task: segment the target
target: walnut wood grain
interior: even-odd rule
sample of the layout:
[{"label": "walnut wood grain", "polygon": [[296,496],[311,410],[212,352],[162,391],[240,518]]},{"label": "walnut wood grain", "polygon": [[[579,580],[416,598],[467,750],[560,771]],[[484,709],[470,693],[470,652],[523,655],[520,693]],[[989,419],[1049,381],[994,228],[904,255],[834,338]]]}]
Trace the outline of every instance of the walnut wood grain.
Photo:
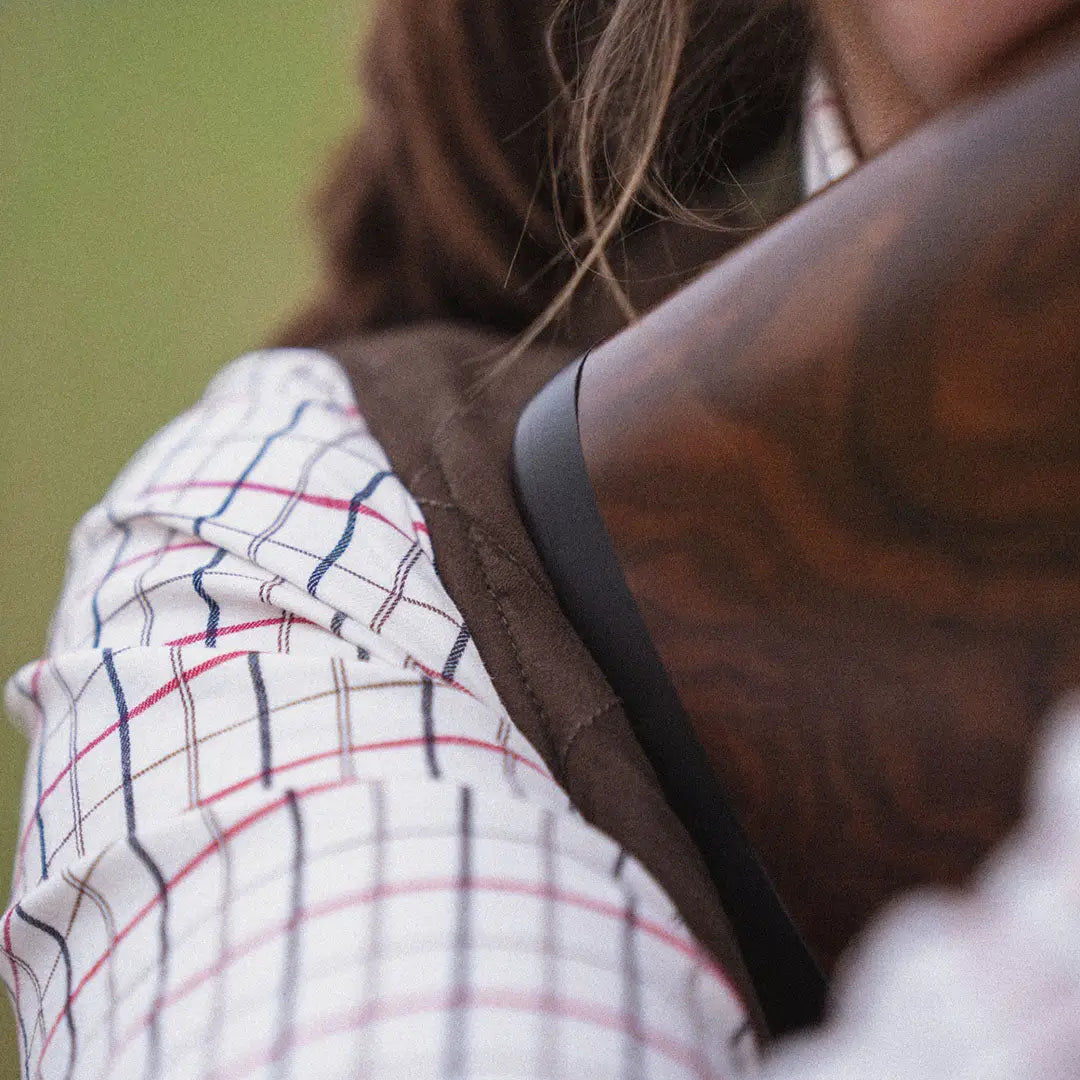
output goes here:
[{"label": "walnut wood grain", "polygon": [[1018,817],[1033,739],[1057,695],[1080,682],[1080,50],[1074,45],[1039,73],[943,116],[802,208],[591,355],[583,371],[578,405],[582,444],[597,498],[631,590],[710,760],[797,923],[827,967],[875,908],[903,887],[961,880]]}]

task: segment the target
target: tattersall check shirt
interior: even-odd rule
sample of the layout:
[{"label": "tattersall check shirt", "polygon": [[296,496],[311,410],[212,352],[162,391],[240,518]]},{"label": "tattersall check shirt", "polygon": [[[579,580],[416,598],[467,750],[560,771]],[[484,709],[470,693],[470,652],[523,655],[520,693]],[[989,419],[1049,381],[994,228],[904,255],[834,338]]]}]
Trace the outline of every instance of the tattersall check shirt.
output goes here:
[{"label": "tattersall check shirt", "polygon": [[[349,382],[332,360],[315,352],[286,351],[249,355],[226,368],[195,407],[152,440],[75,530],[66,582],[45,656],[10,681],[7,702],[31,739],[11,906],[2,920],[3,976],[14,1002],[26,1076],[45,1079],[439,1077],[735,1078],[759,1068],[744,1009],[724,975],[686,932],[665,895],[633,859],[576,815],[540,758],[504,712],[460,615],[440,584],[423,517],[358,414]],[[909,902],[877,932],[842,989],[831,1026],[763,1066],[778,1078],[1062,1077],[1080,1075],[1080,744],[1065,727],[1024,840],[1000,858],[971,895]],[[803,154],[815,187],[847,168],[852,158],[822,86],[813,88]]]}]

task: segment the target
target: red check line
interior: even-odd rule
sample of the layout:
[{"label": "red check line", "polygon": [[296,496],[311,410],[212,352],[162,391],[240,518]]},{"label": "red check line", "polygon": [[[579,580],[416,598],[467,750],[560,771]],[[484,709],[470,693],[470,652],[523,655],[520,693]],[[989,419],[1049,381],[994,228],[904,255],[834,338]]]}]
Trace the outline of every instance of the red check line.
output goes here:
[{"label": "red check line", "polygon": [[[148,494],[168,493],[193,489],[238,489],[281,496],[324,508],[338,510],[349,510],[352,500],[301,492],[290,488],[247,481],[238,484],[234,481],[193,480],[184,483],[156,486],[148,489]],[[384,515],[362,503],[357,509],[360,514],[378,520],[387,525],[404,538],[411,541],[413,537]],[[416,532],[428,533],[427,525],[422,522],[411,522],[412,527]]]},{"label": "red check line", "polygon": [[[98,973],[116,948],[141,921],[149,915],[160,902],[163,891],[158,891],[115,936],[110,945],[80,980],[68,999],[66,1009],[62,1011],[50,1029],[43,1043],[39,1061],[43,1059],[50,1043],[64,1018],[65,1012],[70,1009],[85,987]],[[221,842],[226,842],[239,833],[284,806],[289,799],[284,795],[240,819],[221,834]],[[166,882],[164,893],[172,889],[218,849],[220,841],[215,838]],[[353,782],[339,779],[294,792],[297,799],[302,799],[311,794],[343,786]]]},{"label": "red check line", "polygon": [[[459,878],[407,882],[396,885],[383,885],[352,893],[299,911],[295,920],[283,920],[231,949],[216,961],[178,985],[152,1012],[148,1012],[132,1025],[121,1041],[120,1048],[126,1046],[144,1030],[155,1013],[178,1002],[235,963],[255,952],[295,926],[375,902],[407,896],[454,892],[462,887]],[[623,908],[583,894],[563,890],[554,886],[497,878],[480,878],[469,883],[469,892],[548,900],[620,922],[626,920]],[[699,963],[724,985],[741,1004],[740,997],[723,970],[717,966],[703,949],[648,920],[637,920],[636,929],[672,948],[687,958]]]},{"label": "red check line", "polygon": [[[511,758],[516,762],[531,769],[546,780],[554,782],[550,773],[542,766],[516,752],[501,745],[465,736],[435,735],[430,740],[437,745],[450,745],[482,750]],[[425,737],[412,737],[404,739],[350,745],[347,750],[351,753],[361,753],[371,751],[416,748],[426,745]],[[272,767],[271,774],[276,775],[323,760],[340,757],[342,753],[341,747],[310,755]],[[261,780],[264,774],[260,772],[226,787],[201,800],[199,805],[209,805]]]},{"label": "red check line", "polygon": [[[40,695],[40,686],[41,676],[45,666],[46,662],[43,658],[36,663],[31,678],[30,692],[32,700],[41,714]],[[43,727],[44,724],[44,718],[42,714],[39,718]]]},{"label": "red check line", "polygon": [[[591,1024],[595,1027],[633,1036],[645,1047],[673,1060],[702,1080],[716,1079],[703,1060],[700,1053],[674,1039],[665,1032],[629,1023],[623,1014],[588,1002],[562,997],[502,989],[485,990],[479,989],[436,996],[409,996],[359,1007],[300,1033],[292,1042],[292,1046],[303,1046],[378,1023],[426,1013],[444,1013],[453,1009],[474,1007],[544,1015]],[[277,1059],[274,1050],[248,1056],[211,1075],[211,1080],[222,1080],[247,1076]]]},{"label": "red check line", "polygon": [[[455,679],[448,679],[439,671],[422,663],[414,657],[409,657],[409,663],[440,684],[461,691],[475,700],[479,700],[469,689]],[[216,632],[219,638],[234,633],[275,625],[279,626],[285,621],[285,616],[275,618],[251,621],[219,628]],[[166,642],[163,646],[184,646],[205,641],[205,630]],[[297,616],[292,616],[292,623],[313,626],[320,625],[310,620]]]},{"label": "red check line", "polygon": [[[33,814],[29,818],[19,844],[20,864],[36,822],[36,815],[46,800],[70,772],[72,767],[82,761],[86,754],[115,732],[121,724],[117,721],[84,746],[72,761],[68,761],[50,784],[44,789]],[[527,758],[496,744],[489,744],[476,740],[468,740],[463,737],[437,736],[435,741],[459,739],[461,743],[489,747],[520,761],[546,778],[552,779],[548,772]],[[160,687],[128,713],[129,721],[178,689],[181,680],[173,678]],[[189,681],[224,662],[242,655],[246,655],[246,651],[235,650],[212,658],[184,672],[184,681]],[[412,663],[440,684],[464,693],[474,700],[479,700],[469,689],[455,680],[448,680],[440,673],[412,658]],[[218,636],[260,626],[279,624],[282,618],[251,622],[223,628],[218,631]],[[165,644],[180,646],[200,641],[205,637],[203,632]],[[388,747],[397,744],[385,743],[349,748],[362,750]],[[292,764],[299,765],[316,760],[323,755],[315,755]],[[313,625],[309,620],[297,617],[293,621]],[[233,786],[237,788],[246,786],[252,781],[248,780]],[[218,793],[206,802],[222,797],[222,793]],[[330,753],[337,756],[341,750],[335,750]]]},{"label": "red check line", "polygon": [[[448,679],[439,671],[424,664],[413,657],[409,657],[409,663],[442,685],[458,690],[477,700],[476,695],[455,679]],[[219,638],[234,633],[270,626],[281,626],[285,620],[286,616],[276,618],[251,621],[219,628],[216,632]],[[162,646],[185,646],[204,642],[205,630],[166,642]],[[297,624],[315,626],[320,625],[310,620],[297,616],[292,616],[293,626]]]},{"label": "red check line", "polygon": [[408,659],[410,665],[417,668],[426,675],[441,685],[456,689],[477,701],[481,701],[473,692],[455,679],[448,679],[439,671],[424,664],[411,655]]},{"label": "red check line", "polygon": [[[566,892],[551,886],[491,878],[478,878],[469,883],[472,890],[544,897],[620,921],[626,917],[623,908],[579,893]],[[289,799],[286,794],[247,814],[222,831],[220,840],[213,839],[166,882],[164,892],[169,892],[209,858],[218,848],[284,806]],[[727,975],[700,947],[648,919],[637,919],[635,929],[676,949],[680,953],[701,963],[726,985],[736,1000],[742,1003],[742,998],[728,979]],[[162,892],[158,891],[131,919],[82,977],[68,999],[67,1009],[71,1008],[85,988],[103,967],[116,948],[161,902]],[[387,895],[442,891],[461,888],[460,879],[455,879],[409,882],[399,886],[384,886]],[[340,908],[363,902],[360,898],[368,893],[358,893],[307,910],[300,918],[331,914]],[[334,780],[298,789],[293,794],[299,799],[351,785],[356,781]],[[61,1010],[42,1043],[40,1060],[44,1056],[64,1017],[66,1010]],[[276,931],[280,933],[290,922],[286,919]],[[210,968],[202,974],[210,978]],[[374,895],[379,890],[367,890]]]},{"label": "red check line", "polygon": [[[78,764],[93,749],[119,729],[121,723],[117,720],[84,746],[75,757],[74,761],[69,759],[52,782],[44,789],[36,805],[34,812],[29,815],[27,826],[21,838],[19,850],[21,859],[35,823],[37,814],[43,806],[45,801],[68,774],[74,764]],[[174,677],[153,692],[128,712],[129,721],[147,710],[178,689],[181,681]],[[230,660],[247,654],[243,651],[232,651],[211,658],[185,672],[185,681],[189,681]]]},{"label": "red check line", "polygon": [[[282,626],[287,616],[280,617],[257,620],[221,627],[215,631],[218,638],[231,634],[271,626]],[[164,646],[184,646],[206,641],[206,630],[165,642]],[[291,619],[292,625],[318,625],[310,620],[294,615]]]},{"label": "red check line", "polygon": [[121,570],[139,562],[162,554],[194,548],[205,548],[215,546],[208,542],[200,540],[194,540],[174,545],[168,545],[149,550],[115,565],[110,572],[111,573]]}]

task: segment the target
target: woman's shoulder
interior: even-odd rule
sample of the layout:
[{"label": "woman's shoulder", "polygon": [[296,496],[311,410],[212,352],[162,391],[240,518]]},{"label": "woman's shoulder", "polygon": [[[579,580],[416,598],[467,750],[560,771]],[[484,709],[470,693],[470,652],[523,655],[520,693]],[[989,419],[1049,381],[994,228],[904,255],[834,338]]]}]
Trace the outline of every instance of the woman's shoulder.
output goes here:
[{"label": "woman's shoulder", "polygon": [[360,416],[348,377],[330,354],[316,349],[276,348],[248,352],[229,362],[214,375],[194,404],[152,436],[135,454],[113,483],[106,500],[122,492],[141,488],[163,468],[175,473],[187,453],[194,454],[214,444],[253,438],[260,432],[268,434],[293,422],[286,434],[298,425],[304,412],[313,410],[337,417],[354,430],[367,427]]}]

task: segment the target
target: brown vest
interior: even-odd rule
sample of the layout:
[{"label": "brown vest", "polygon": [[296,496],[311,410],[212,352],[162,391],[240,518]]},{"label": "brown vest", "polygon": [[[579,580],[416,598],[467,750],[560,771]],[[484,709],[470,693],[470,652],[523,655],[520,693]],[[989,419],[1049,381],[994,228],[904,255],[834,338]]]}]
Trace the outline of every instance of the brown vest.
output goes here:
[{"label": "brown vest", "polygon": [[[507,347],[507,340],[470,324],[434,321],[357,337],[331,348],[349,373],[360,408],[398,474],[422,508],[430,530],[440,579],[462,612],[508,714],[542,756],[581,814],[639,860],[667,892],[693,934],[710,950],[742,992],[755,1020],[760,1014],[729,925],[699,853],[665,799],[617,698],[562,612],[515,505],[510,468],[511,438],[522,408],[545,382],[586,348],[617,329],[619,321],[613,305],[596,292],[575,301],[573,343],[535,345],[501,375],[478,388],[479,377]],[[732,246],[731,236],[664,227],[649,237],[631,264],[642,287],[634,299],[644,309]],[[789,143],[762,168],[745,233],[796,201],[798,169]]]}]

